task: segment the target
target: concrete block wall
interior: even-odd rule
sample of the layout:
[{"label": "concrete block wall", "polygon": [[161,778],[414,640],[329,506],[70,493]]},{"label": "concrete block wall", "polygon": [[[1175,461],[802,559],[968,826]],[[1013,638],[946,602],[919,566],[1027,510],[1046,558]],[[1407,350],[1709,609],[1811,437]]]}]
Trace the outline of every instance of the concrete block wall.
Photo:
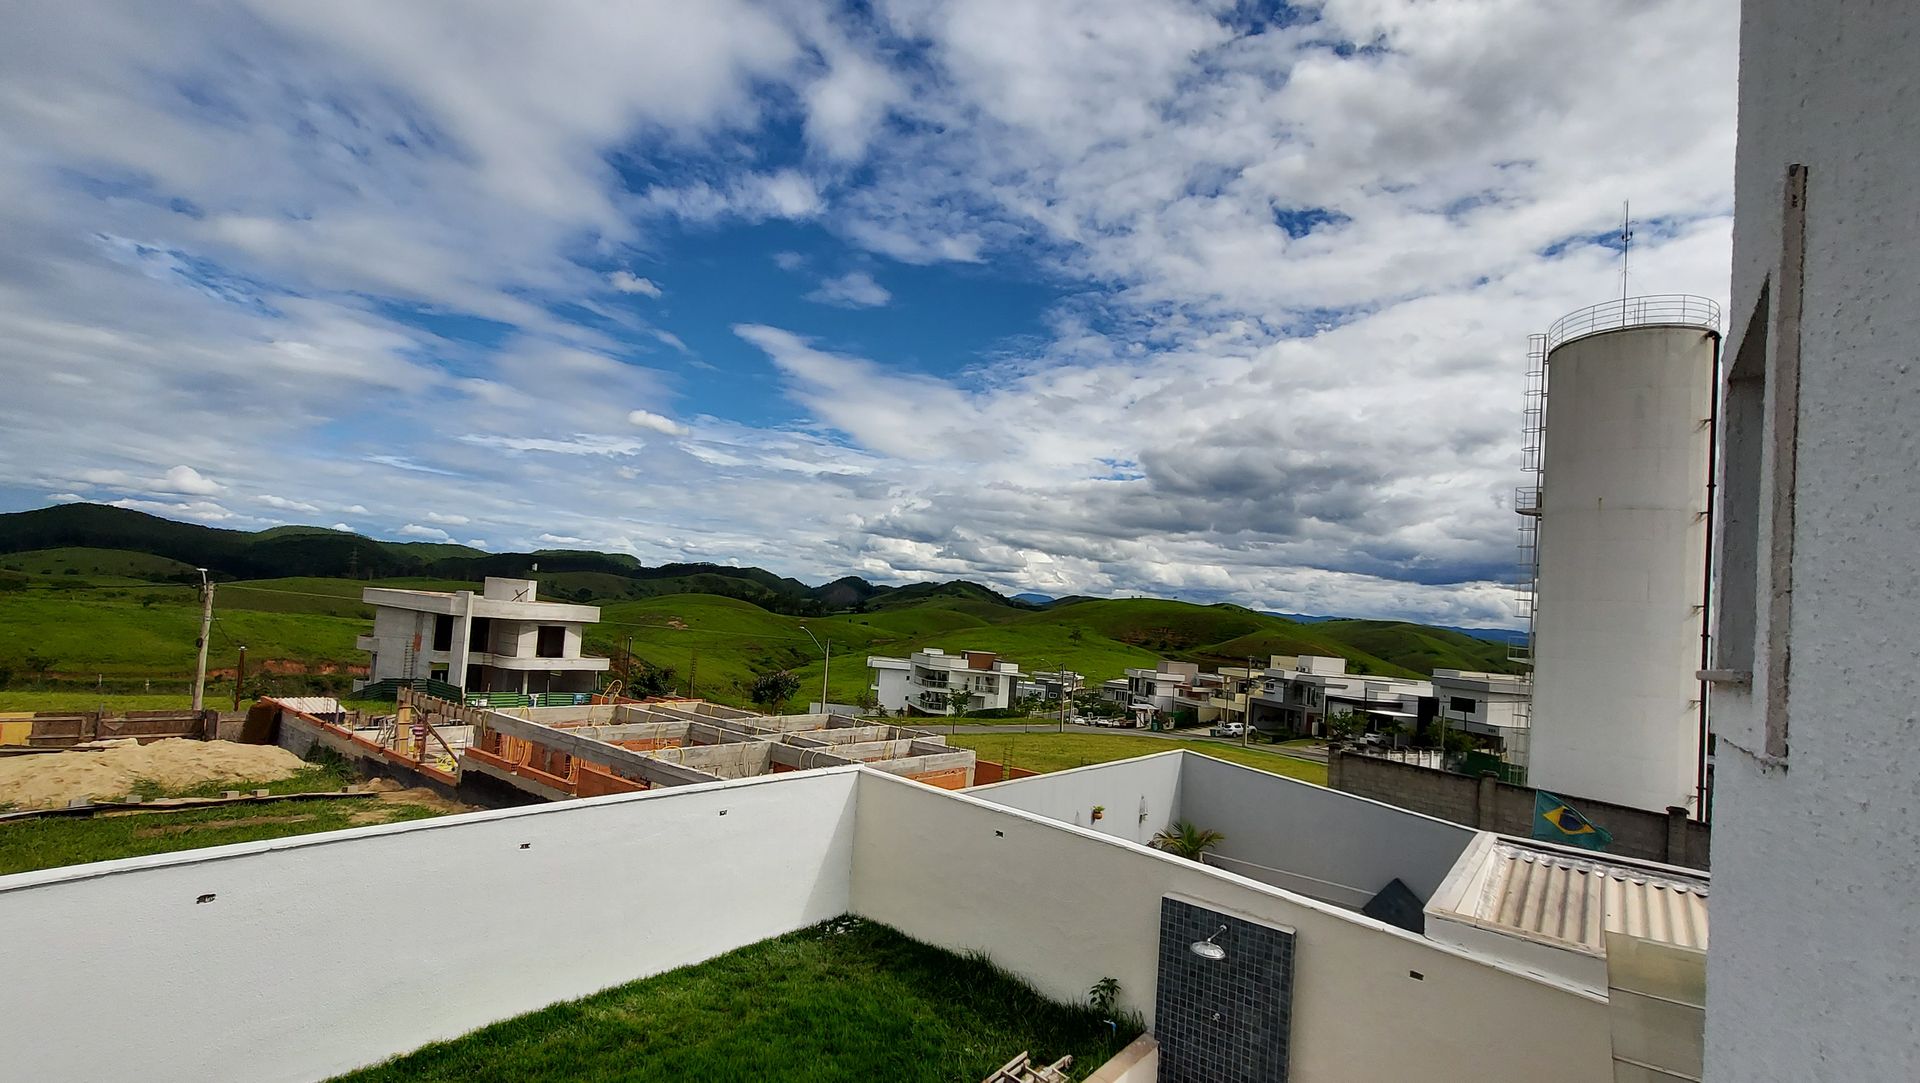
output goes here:
[{"label": "concrete block wall", "polygon": [[[1359,754],[1337,751],[1329,759],[1329,787],[1484,830],[1524,837],[1532,835],[1536,789]],[[1610,853],[1705,870],[1710,868],[1710,826],[1673,814],[1643,810],[1565,793],[1556,794],[1614,837]]]}]

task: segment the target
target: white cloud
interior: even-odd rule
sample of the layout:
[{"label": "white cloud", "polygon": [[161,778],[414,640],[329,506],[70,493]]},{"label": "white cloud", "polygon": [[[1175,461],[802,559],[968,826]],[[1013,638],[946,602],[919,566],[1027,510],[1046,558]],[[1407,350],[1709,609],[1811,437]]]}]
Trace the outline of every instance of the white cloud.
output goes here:
[{"label": "white cloud", "polygon": [[531,437],[511,437],[480,434],[464,434],[459,439],[463,442],[477,446],[492,447],[514,452],[535,451],[566,455],[600,455],[604,456],[629,455],[638,452],[647,445],[642,440],[590,433],[578,433],[566,439]]},{"label": "white cloud", "polygon": [[424,517],[430,522],[446,525],[468,525],[471,521],[469,517],[463,515],[442,513],[434,511],[428,511]]},{"label": "white cloud", "polygon": [[628,271],[620,270],[608,275],[609,281],[615,290],[622,293],[643,295],[652,298],[659,298],[662,294],[661,288],[648,278],[637,276]]},{"label": "white cloud", "polygon": [[396,533],[402,536],[444,542],[452,540],[450,535],[442,529],[412,523],[408,523],[399,528]]},{"label": "white cloud", "polygon": [[470,547],[478,549],[487,549],[490,547],[488,542],[484,539],[472,538],[463,543]]},{"label": "white cloud", "polygon": [[636,426],[670,436],[685,436],[691,430],[668,417],[642,409],[635,409],[628,413],[627,418],[630,423]]},{"label": "white cloud", "polygon": [[337,522],[329,528],[333,530],[351,533],[354,532],[352,527],[345,523],[341,522]]},{"label": "white cloud", "polygon": [[[1163,591],[1279,609],[1503,623],[1525,333],[1618,288],[1615,254],[1584,239],[1610,229],[1625,196],[1645,219],[1635,250],[1637,292],[1725,292],[1737,14],[1733,0],[1650,0],[1646,3],[1348,0],[1298,6],[1289,25],[1253,27],[1242,6],[1137,0],[892,0],[870,15],[791,4],[273,5],[248,2],[181,15],[168,5],[27,5],[0,38],[0,232],[1,485],[238,526],[280,492],[348,515],[472,516],[502,548],[553,539],[664,559],[736,559],[819,580],[852,571],[891,581],[957,576],[1053,593]],[[864,266],[828,303],[886,304],[884,262],[834,249],[835,240],[954,279],[1014,282],[1057,297],[1034,334],[955,362],[947,345],[847,337],[827,312],[798,316],[744,292],[674,316],[674,331],[706,349],[733,323],[772,367],[783,403],[736,392],[756,375],[719,351],[704,359],[607,292],[649,281],[608,267],[644,266],[667,282],[701,282],[709,252],[682,258],[670,238],[761,224],[786,273]],[[485,344],[443,330],[467,319],[500,330]],[[766,135],[798,123],[803,145]]]},{"label": "white cloud", "polygon": [[273,495],[261,495],[257,499],[262,503],[270,507],[282,510],[295,511],[305,513],[318,513],[321,509],[315,505],[303,502],[291,500]]},{"label": "white cloud", "polygon": [[852,271],[843,275],[823,280],[816,289],[806,295],[806,299],[820,303],[847,308],[864,308],[884,306],[891,298],[891,293],[875,281],[871,274],[864,271]]}]

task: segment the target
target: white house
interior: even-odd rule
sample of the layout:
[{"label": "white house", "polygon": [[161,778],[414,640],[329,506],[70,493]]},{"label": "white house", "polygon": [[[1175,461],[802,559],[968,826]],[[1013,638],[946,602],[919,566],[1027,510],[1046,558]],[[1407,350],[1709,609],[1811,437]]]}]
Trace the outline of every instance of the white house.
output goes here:
[{"label": "white house", "polygon": [[1711,667],[1713,861],[1728,933],[1709,953],[1707,1081],[1912,1079],[1920,1076],[1914,1019],[1920,1016],[1920,914],[1913,902],[1920,850],[1920,747],[1905,681],[1920,641],[1920,471],[1915,468],[1920,409],[1920,147],[1913,134],[1920,101],[1920,15],[1913,4],[1810,4],[1794,0],[1746,0],[1742,7],[1730,321],[1726,352]]},{"label": "white house", "polygon": [[1444,727],[1498,740],[1503,751],[1525,757],[1532,683],[1524,676],[1437,668],[1432,674],[1431,681],[1438,715]]},{"label": "white house", "polygon": [[357,647],[369,653],[369,683],[391,679],[425,678],[446,682],[466,692],[535,692],[592,691],[597,685],[597,674],[609,669],[609,659],[582,655],[584,628],[599,621],[598,606],[538,601],[536,581],[487,576],[481,593],[370,587],[363,590],[363,600],[375,608],[374,631],[358,638]]},{"label": "white house", "polygon": [[1031,696],[1037,697],[1043,701],[1056,703],[1064,697],[1070,698],[1083,689],[1085,680],[1082,674],[1068,670],[1053,671],[1036,671],[1017,681],[1015,696],[1019,700]]},{"label": "white house", "polygon": [[1023,678],[1017,664],[1003,661],[993,652],[967,651],[950,655],[937,648],[927,648],[904,659],[870,655],[866,663],[875,676],[870,687],[880,707],[894,713],[908,708],[924,713],[946,715],[954,712],[950,694],[956,692],[968,693],[963,710],[1004,709],[1013,705],[1017,683]]},{"label": "white house", "polygon": [[1201,675],[1197,664],[1168,661],[1163,659],[1153,668],[1132,667],[1124,671],[1128,694],[1126,705],[1141,723],[1155,717],[1168,717],[1180,707],[1176,700],[1190,699]]},{"label": "white house", "polygon": [[1308,736],[1322,734],[1326,718],[1349,713],[1363,715],[1379,725],[1412,728],[1431,718],[1434,690],[1430,681],[1347,673],[1345,658],[1303,655],[1291,659],[1272,657],[1261,686],[1249,697],[1248,710],[1251,724],[1260,732],[1288,736]]}]

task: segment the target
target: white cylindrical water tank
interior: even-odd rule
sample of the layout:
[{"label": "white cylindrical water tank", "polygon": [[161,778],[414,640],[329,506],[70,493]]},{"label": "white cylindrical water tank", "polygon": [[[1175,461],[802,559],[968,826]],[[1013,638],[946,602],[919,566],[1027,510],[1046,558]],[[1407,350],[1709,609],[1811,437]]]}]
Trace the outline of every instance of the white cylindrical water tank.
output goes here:
[{"label": "white cylindrical water tank", "polygon": [[1654,811],[1680,805],[1699,815],[1704,715],[1700,681],[1706,615],[1715,381],[1719,342],[1717,306],[1698,298],[1645,298],[1586,309],[1556,324],[1546,343],[1546,404],[1532,647],[1534,667],[1528,783],[1561,796],[1593,798]]}]

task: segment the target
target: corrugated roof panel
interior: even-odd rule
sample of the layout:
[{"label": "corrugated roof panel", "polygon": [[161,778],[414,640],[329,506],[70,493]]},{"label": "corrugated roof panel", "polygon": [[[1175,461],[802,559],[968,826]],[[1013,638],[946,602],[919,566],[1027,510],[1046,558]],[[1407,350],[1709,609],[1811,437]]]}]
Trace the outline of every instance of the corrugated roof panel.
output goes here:
[{"label": "corrugated roof panel", "polygon": [[1707,939],[1706,881],[1665,874],[1647,868],[1527,846],[1516,841],[1503,840],[1491,847],[1478,895],[1462,916],[1528,937],[1579,946],[1598,954],[1604,951],[1604,931],[1613,931],[1656,942],[1705,949]]}]

